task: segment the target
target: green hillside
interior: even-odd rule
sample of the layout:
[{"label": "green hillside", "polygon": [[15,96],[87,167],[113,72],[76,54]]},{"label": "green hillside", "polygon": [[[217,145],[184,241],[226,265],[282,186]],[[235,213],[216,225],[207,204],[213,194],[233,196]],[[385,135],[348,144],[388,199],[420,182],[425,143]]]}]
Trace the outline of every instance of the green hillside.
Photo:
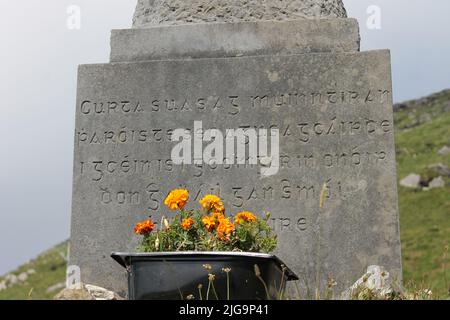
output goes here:
[{"label": "green hillside", "polygon": [[[406,284],[411,281],[422,287],[431,288],[433,292],[442,296],[449,295],[450,283],[450,181],[449,177],[443,177],[446,182],[446,187],[429,190],[399,187],[400,219],[404,274]],[[396,134],[398,173],[399,181],[403,178],[412,173],[420,174],[424,184],[441,174],[429,168],[434,165],[439,164],[450,166],[450,155],[439,155],[438,151],[445,145],[450,146],[450,89],[419,100],[404,103],[396,106],[395,120],[397,130]]]},{"label": "green hillside", "polygon": [[[428,190],[423,188],[413,189],[399,187],[399,198],[405,286],[431,289],[436,297],[449,297],[450,281],[450,177],[443,177],[447,187]],[[395,112],[398,171],[399,181],[411,173],[421,174],[423,186],[442,174],[429,167],[438,164],[450,166],[450,155],[439,155],[438,151],[445,145],[450,146],[450,89],[425,98],[396,105]],[[11,280],[11,275],[18,277],[26,273],[26,280],[22,281],[15,279],[16,283],[2,290],[1,286],[6,278],[0,276],[0,299],[48,299],[53,297],[60,289],[64,281],[66,260],[67,243],[62,243],[12,272],[8,278]]]},{"label": "green hillside", "polygon": [[[60,291],[61,291],[65,281],[66,265],[68,242],[66,241],[43,253],[38,257],[23,265],[9,274],[18,278],[22,274],[27,274],[27,278],[24,282],[16,278],[17,284],[8,284],[8,288],[0,291],[0,300],[11,299],[17,299],[21,300],[26,299],[51,299]],[[7,281],[8,276],[0,277],[0,283]]]}]

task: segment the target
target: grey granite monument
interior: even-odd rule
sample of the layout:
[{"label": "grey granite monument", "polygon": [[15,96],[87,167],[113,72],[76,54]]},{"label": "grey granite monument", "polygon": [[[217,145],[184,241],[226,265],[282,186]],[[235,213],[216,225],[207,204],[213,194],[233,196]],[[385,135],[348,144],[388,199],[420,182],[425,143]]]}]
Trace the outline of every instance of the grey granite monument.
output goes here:
[{"label": "grey granite monument", "polygon": [[[82,281],[124,293],[126,289],[126,274],[108,257],[112,251],[133,251],[139,241],[132,233],[133,225],[151,215],[157,222],[162,215],[171,216],[162,202],[171,189],[185,185],[191,192],[191,207],[195,206],[201,196],[211,192],[222,196],[230,214],[246,209],[261,214],[272,212],[270,223],[279,235],[279,247],[276,252],[301,278],[300,287],[325,287],[330,277],[337,283],[336,290],[348,289],[370,265],[381,265],[401,282],[401,261],[398,217],[390,55],[388,50],[359,52],[359,31],[357,21],[348,18],[341,0],[294,0],[290,1],[198,0],[139,0],[132,30],[113,30],[111,40],[111,64],[81,65],[78,74],[70,264],[80,266]],[[225,164],[199,162],[197,149],[185,155],[193,164],[179,163],[172,158],[174,131],[179,128],[194,135],[200,123],[203,133],[210,129],[222,132],[232,129],[277,131],[279,135],[278,157],[273,143],[270,156],[258,157],[256,164],[232,162]],[[277,168],[270,174],[262,174],[264,169]]]}]

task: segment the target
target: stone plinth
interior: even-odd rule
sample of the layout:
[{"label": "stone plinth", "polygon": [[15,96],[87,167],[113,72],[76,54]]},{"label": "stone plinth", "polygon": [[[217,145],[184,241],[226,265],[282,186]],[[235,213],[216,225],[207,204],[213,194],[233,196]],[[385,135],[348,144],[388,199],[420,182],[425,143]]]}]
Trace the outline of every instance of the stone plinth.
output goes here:
[{"label": "stone plinth", "polygon": [[[400,269],[395,164],[389,55],[386,51],[366,53],[344,53],[162,61],[81,66],[79,70],[71,262],[82,268],[82,280],[115,290],[124,290],[126,285],[123,272],[109,257],[110,252],[133,250],[138,241],[132,234],[133,225],[150,214],[159,222],[162,215],[172,216],[162,203],[166,195],[173,187],[186,186],[191,190],[193,208],[201,196],[211,192],[222,195],[230,214],[246,209],[262,214],[272,212],[272,225],[279,234],[278,254],[294,271],[312,281],[318,266],[324,284],[328,275],[333,274],[341,289],[354,282],[367,265],[380,264],[398,276]],[[280,129],[280,171],[271,177],[261,177],[260,166],[242,165],[175,165],[171,159],[171,151],[176,143],[169,138],[174,129],[183,128],[194,131],[194,121],[202,121],[203,129],[274,128]],[[320,209],[320,198],[324,184],[327,190],[324,208]]]},{"label": "stone plinth", "polygon": [[188,25],[164,27],[159,26],[146,28],[118,30],[113,30],[111,41],[111,62],[158,60],[162,59],[236,57],[242,56],[292,54],[322,52],[352,52],[359,51],[359,44],[360,40],[358,24],[355,19],[300,19],[289,21],[269,21],[229,23],[194,24]]}]

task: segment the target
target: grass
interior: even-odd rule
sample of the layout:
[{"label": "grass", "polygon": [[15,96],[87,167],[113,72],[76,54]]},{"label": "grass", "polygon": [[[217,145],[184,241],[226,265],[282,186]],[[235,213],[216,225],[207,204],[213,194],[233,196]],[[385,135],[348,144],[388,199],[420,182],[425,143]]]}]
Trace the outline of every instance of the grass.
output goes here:
[{"label": "grass", "polygon": [[[450,179],[444,178],[448,185],[444,188],[426,191],[409,189],[399,186],[399,204],[404,276],[405,284],[411,283],[428,286],[436,295],[444,297],[450,296],[450,257],[448,250],[450,243]],[[436,110],[442,110],[442,105],[450,105],[450,93],[447,91],[445,100],[442,95],[438,97],[438,102],[434,101],[420,110],[414,110],[409,114],[406,109],[396,114],[396,118],[398,125],[396,135],[398,171],[399,180],[411,173],[416,173],[424,176],[428,175],[430,165],[441,163],[450,166],[450,155],[444,156],[439,155],[438,151],[445,145],[450,145],[450,111],[439,114]],[[429,119],[426,121],[417,121],[417,119]],[[426,117],[426,110],[430,112]]]}]

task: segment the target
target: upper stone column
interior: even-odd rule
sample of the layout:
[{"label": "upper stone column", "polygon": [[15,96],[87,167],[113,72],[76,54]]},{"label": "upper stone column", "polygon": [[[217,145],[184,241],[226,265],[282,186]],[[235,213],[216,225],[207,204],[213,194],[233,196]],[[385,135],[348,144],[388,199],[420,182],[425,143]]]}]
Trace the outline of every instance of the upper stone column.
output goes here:
[{"label": "upper stone column", "polygon": [[346,18],[347,14],[342,0],[138,0],[137,6],[133,21],[133,28],[161,25],[173,25],[199,23],[222,22],[257,21],[272,20],[289,20],[303,18]]}]

